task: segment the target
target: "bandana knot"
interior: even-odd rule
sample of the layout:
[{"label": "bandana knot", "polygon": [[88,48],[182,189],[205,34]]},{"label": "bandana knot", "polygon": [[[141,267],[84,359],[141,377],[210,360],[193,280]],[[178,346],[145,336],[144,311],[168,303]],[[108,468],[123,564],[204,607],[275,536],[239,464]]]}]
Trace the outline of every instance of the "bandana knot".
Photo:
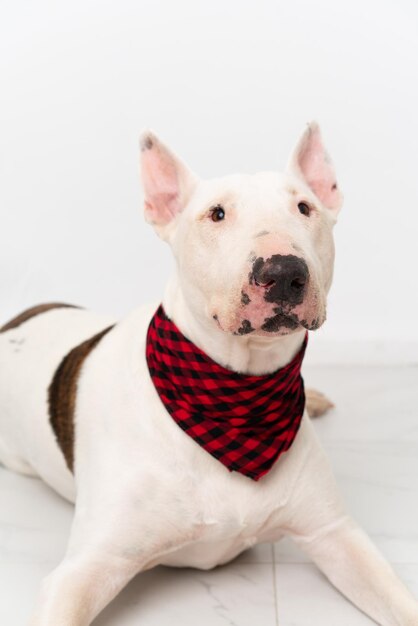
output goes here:
[{"label": "bandana knot", "polygon": [[303,415],[305,403],[304,386],[300,371],[307,343],[307,332],[301,348],[290,363],[270,374],[262,375],[239,374],[218,364],[190,341],[167,316],[161,304],[152,318],[147,332],[146,357],[151,379],[165,408],[174,420],[191,438],[230,470],[239,472],[256,481],[267,473],[281,454],[289,449],[295,438]]}]

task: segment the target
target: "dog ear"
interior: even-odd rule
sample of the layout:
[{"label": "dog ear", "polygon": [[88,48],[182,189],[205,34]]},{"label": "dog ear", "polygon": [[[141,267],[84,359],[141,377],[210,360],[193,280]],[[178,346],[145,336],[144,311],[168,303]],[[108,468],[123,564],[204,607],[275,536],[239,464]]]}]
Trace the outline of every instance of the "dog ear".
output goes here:
[{"label": "dog ear", "polygon": [[171,151],[164,145],[152,131],[144,131],[140,137],[141,159],[140,157],[141,175],[144,193],[144,211],[146,220],[155,226],[157,231],[163,238],[168,225],[172,223],[176,217],[185,207],[198,181],[197,176]]},{"label": "dog ear", "polygon": [[292,173],[303,179],[325,207],[337,214],[342,206],[343,198],[338,186],[333,165],[324,147],[321,137],[320,128],[316,122],[311,122],[297,144],[289,160],[287,167],[287,171]]}]

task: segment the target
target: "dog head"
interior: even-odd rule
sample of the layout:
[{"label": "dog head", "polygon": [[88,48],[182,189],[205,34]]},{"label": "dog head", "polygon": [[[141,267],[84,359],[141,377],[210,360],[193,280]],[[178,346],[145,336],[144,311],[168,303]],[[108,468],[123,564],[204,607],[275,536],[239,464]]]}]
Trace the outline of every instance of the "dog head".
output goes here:
[{"label": "dog head", "polygon": [[252,175],[233,175],[204,181],[195,174],[150,131],[141,136],[141,168],[145,199],[145,216],[154,226],[159,235],[171,245],[177,262],[182,290],[189,307],[197,315],[217,325],[223,331],[239,335],[252,334],[266,336],[287,334],[303,328],[315,330],[324,322],[326,315],[326,297],[332,281],[334,258],[333,227],[342,202],[333,167],[323,145],[318,125],[311,122],[292,153],[284,173],[263,172]]}]

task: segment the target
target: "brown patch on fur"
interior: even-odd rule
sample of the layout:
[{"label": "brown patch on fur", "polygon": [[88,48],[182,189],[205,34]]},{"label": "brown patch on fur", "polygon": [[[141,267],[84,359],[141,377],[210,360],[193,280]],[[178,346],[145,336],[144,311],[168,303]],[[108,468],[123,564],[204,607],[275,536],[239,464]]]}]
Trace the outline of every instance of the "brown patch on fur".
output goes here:
[{"label": "brown patch on fur", "polygon": [[62,451],[69,469],[73,472],[74,460],[74,418],[78,381],[80,372],[85,360],[106,333],[113,329],[112,325],[72,349],[61,362],[54,375],[48,390],[48,397],[50,422],[59,446]]},{"label": "brown patch on fur", "polygon": [[5,332],[9,330],[13,329],[19,326],[29,320],[33,317],[46,312],[53,309],[58,308],[81,308],[76,305],[67,304],[63,303],[47,303],[45,304],[41,304],[30,308],[24,311],[20,314],[1,327],[0,328],[0,332]]},{"label": "brown patch on fur", "polygon": [[298,193],[296,189],[292,188],[288,188],[288,192],[292,195],[297,195],[297,193]]}]

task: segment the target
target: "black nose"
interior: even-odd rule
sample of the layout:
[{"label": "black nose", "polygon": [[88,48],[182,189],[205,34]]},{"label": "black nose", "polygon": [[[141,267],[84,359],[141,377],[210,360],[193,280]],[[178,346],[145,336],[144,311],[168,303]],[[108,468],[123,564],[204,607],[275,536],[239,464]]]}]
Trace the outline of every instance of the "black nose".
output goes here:
[{"label": "black nose", "polygon": [[256,284],[265,289],[265,300],[269,302],[286,302],[293,305],[300,304],[303,300],[309,276],[308,266],[304,260],[294,255],[274,255],[266,260],[261,257],[256,259],[253,266],[252,278]]}]

